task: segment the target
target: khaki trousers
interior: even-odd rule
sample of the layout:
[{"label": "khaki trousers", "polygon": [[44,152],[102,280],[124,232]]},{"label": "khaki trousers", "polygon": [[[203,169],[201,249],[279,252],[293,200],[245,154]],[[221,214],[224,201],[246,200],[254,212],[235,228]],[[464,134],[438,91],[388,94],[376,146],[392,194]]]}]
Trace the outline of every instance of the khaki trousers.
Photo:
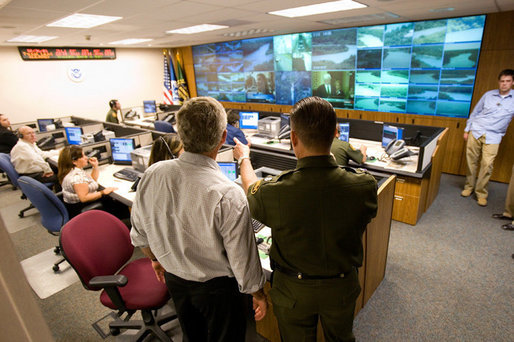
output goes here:
[{"label": "khaki trousers", "polygon": [[513,166],[510,180],[507,193],[505,205],[505,212],[502,214],[506,216],[514,217],[514,163]]},{"label": "khaki trousers", "polygon": [[487,198],[488,194],[487,187],[492,172],[494,161],[498,151],[499,144],[485,144],[485,134],[476,140],[471,131],[468,136],[466,149],[467,171],[466,183],[463,189],[474,191],[478,199],[479,198]]}]

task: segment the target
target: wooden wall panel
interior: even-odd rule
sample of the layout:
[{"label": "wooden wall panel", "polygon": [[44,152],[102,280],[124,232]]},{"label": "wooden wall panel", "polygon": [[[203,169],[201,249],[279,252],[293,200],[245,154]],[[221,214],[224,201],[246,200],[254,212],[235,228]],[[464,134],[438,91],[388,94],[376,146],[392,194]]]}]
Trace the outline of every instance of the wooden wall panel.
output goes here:
[{"label": "wooden wall panel", "polygon": [[[476,76],[476,82],[472,99],[472,109],[486,91],[497,88],[497,75],[504,68],[514,68],[514,41],[512,37],[514,30],[514,11],[488,14],[485,27],[480,59]],[[336,109],[337,117],[401,123],[425,125],[449,128],[447,146],[446,151],[442,151],[444,155],[442,172],[454,174],[464,175],[466,171],[465,166],[465,143],[462,137],[466,119],[450,118],[431,116],[361,111],[363,110]],[[514,124],[512,124],[502,142],[495,164],[491,180],[503,182],[508,182],[510,178],[510,172],[514,158],[513,149],[514,151]],[[234,103],[224,102],[223,105],[227,108],[231,108],[270,111],[281,112],[288,112],[292,106],[249,103]],[[186,76],[190,87],[192,96],[196,96],[196,91],[191,47],[179,48],[183,52]]]}]

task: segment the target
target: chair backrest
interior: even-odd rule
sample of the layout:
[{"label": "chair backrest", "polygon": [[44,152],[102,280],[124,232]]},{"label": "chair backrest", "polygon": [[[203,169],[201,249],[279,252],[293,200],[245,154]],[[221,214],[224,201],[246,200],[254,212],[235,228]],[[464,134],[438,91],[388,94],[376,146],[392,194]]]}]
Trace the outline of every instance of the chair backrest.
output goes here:
[{"label": "chair backrest", "polygon": [[154,123],[155,130],[162,132],[169,133],[175,133],[175,131],[172,124],[168,122],[164,121],[156,120]]},{"label": "chair backrest", "polygon": [[118,218],[106,212],[97,210],[91,210],[78,215],[71,220],[61,229],[60,242],[60,246],[64,257],[76,271],[84,287],[90,290],[100,290],[88,286],[90,279],[96,276],[113,275],[131,258],[134,248],[131,242],[128,229]]},{"label": "chair backrest", "polygon": [[21,190],[35,207],[39,210],[41,217],[41,222],[44,227],[51,232],[59,232],[64,224],[70,219],[66,208],[60,199],[44,184],[32,178],[25,176],[20,176],[18,179],[18,184]]},{"label": "chair backrest", "polygon": [[15,169],[10,159],[10,155],[5,153],[0,153],[0,169],[4,171],[7,175],[13,186],[18,187],[18,181],[19,175]]}]

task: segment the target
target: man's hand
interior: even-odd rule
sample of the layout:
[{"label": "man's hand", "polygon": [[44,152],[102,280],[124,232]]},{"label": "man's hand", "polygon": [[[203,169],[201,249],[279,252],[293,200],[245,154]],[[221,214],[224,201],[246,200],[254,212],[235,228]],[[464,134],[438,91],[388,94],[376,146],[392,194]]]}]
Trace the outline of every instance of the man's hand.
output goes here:
[{"label": "man's hand", "polygon": [[468,138],[468,132],[464,132],[463,137],[466,142]]},{"label": "man's hand", "polygon": [[258,321],[262,320],[265,316],[267,312],[267,309],[268,305],[266,296],[265,295],[263,296],[258,296],[260,297],[253,296],[253,309],[255,314],[254,315],[255,320]]},{"label": "man's hand", "polygon": [[44,173],[42,177],[46,177],[44,178],[49,177],[50,177],[54,175],[54,172],[46,172],[48,173]]},{"label": "man's hand", "polygon": [[250,150],[249,146],[242,144],[238,139],[234,137],[233,139],[236,144],[233,150],[233,155],[236,160],[237,160],[243,156],[250,156]]},{"label": "man's hand", "polygon": [[157,280],[163,283],[165,283],[164,274],[165,270],[162,266],[158,261],[153,261],[151,262],[152,268],[153,268],[157,278]]}]

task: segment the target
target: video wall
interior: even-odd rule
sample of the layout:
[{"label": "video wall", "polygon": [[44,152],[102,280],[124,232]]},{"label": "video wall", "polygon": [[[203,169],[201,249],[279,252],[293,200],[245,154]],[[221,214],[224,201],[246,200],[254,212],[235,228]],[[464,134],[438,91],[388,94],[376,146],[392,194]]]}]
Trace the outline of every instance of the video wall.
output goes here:
[{"label": "video wall", "polygon": [[485,21],[485,15],[466,17],[309,32],[208,44],[193,47],[194,66],[198,96],[211,96],[221,101],[266,103],[292,105],[302,98],[314,95],[325,98],[337,108],[456,117],[468,117]]}]

